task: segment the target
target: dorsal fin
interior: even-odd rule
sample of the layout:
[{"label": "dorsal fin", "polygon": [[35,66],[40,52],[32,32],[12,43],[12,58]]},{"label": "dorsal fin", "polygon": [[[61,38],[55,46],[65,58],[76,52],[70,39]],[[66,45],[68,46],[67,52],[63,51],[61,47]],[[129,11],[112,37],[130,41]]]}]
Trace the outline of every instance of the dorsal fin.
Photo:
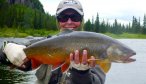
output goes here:
[{"label": "dorsal fin", "polygon": [[73,32],[73,30],[69,29],[62,29],[60,33],[58,34],[60,35],[67,34]]}]

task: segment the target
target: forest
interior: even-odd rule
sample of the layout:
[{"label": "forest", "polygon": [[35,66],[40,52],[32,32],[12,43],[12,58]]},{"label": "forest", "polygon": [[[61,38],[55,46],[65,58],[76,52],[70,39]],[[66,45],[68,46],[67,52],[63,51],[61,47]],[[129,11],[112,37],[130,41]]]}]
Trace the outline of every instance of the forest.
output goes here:
[{"label": "forest", "polygon": [[[27,33],[25,32],[30,32],[30,31],[27,30],[35,30],[39,31],[43,30],[48,31],[58,31],[58,29],[56,25],[56,19],[55,15],[50,15],[49,13],[45,13],[42,4],[38,1],[40,0],[30,0],[31,5],[29,4],[25,4],[19,3],[9,2],[6,0],[0,0],[0,30],[11,29],[11,30],[15,30],[18,32]],[[112,22],[112,24],[103,20],[104,21],[101,21],[99,20],[100,16],[97,11],[97,15],[94,21],[93,19],[90,20],[89,18],[86,22],[85,20],[84,23],[83,30],[85,31],[89,31],[101,33],[105,33],[120,34],[124,33],[139,34],[146,34],[146,15],[145,13],[143,18],[142,18],[136,18],[135,16],[131,17],[132,19],[132,23],[127,24],[123,24],[119,23],[117,19],[116,18],[113,24]],[[143,21],[143,23],[140,23],[140,20],[142,19]],[[2,33],[4,32],[0,32],[0,36]],[[32,33],[36,33],[32,31],[31,32]],[[42,35],[44,34],[41,31]]]}]

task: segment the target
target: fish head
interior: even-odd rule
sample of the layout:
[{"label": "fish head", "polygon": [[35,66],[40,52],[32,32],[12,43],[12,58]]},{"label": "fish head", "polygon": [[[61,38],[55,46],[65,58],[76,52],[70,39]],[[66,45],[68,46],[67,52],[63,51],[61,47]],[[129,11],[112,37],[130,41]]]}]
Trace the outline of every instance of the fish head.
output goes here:
[{"label": "fish head", "polygon": [[112,45],[108,47],[107,52],[108,57],[110,61],[120,63],[120,62],[123,63],[127,63],[137,61],[135,59],[131,58],[133,55],[136,55],[136,52],[131,49],[127,46],[123,44],[119,43],[121,44],[112,44]]}]

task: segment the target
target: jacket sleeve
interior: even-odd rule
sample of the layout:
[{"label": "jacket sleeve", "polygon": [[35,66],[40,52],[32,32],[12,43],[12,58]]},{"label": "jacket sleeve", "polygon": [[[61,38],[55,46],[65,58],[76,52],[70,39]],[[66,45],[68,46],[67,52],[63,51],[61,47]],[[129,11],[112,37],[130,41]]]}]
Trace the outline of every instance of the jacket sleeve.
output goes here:
[{"label": "jacket sleeve", "polygon": [[11,64],[8,60],[5,53],[3,51],[1,47],[0,49],[0,64],[9,65]]},{"label": "jacket sleeve", "polygon": [[95,66],[97,67],[88,70],[86,71],[79,71],[75,69],[70,70],[70,77],[67,78],[66,83],[67,84],[104,84],[105,80],[105,73],[100,69],[98,65]]},{"label": "jacket sleeve", "polygon": [[92,69],[91,68],[92,80],[92,84],[104,84],[105,82],[106,76],[104,72],[103,73],[103,69],[102,71],[98,65],[96,65],[96,67]]}]

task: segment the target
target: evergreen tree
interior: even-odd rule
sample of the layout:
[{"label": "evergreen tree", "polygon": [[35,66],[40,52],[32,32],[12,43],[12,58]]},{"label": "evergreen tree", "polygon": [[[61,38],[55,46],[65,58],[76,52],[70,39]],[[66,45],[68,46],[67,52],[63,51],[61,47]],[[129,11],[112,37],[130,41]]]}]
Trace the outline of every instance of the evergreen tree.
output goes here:
[{"label": "evergreen tree", "polygon": [[145,34],[146,34],[146,14],[144,14],[143,24],[142,33]]},{"label": "evergreen tree", "polygon": [[115,23],[114,21],[111,32],[115,34],[119,33],[117,32],[118,28],[118,26],[117,19],[115,19]]},{"label": "evergreen tree", "polygon": [[111,26],[109,22],[107,20],[106,27],[106,32],[111,32]]},{"label": "evergreen tree", "polygon": [[36,27],[36,30],[38,26],[37,25],[37,20],[38,22],[37,18],[37,14],[35,9],[34,13],[33,24],[33,28],[35,29]]},{"label": "evergreen tree", "polygon": [[93,27],[92,26],[91,21],[88,19],[86,23],[84,25],[84,31],[91,31]]},{"label": "evergreen tree", "polygon": [[[42,5],[40,5],[37,1],[39,0],[30,0],[29,2],[36,3],[36,5],[32,7],[28,6],[27,6],[24,4],[17,4],[19,3],[15,4],[15,3],[10,5],[9,3],[2,4],[1,2],[0,7],[1,5],[0,12],[0,27],[4,27],[15,28],[19,27],[20,28],[29,28],[40,29],[44,28],[48,30],[54,29],[52,30],[57,30],[56,25],[56,23],[55,16],[52,16],[43,12],[42,13],[41,7],[42,9]],[[39,7],[37,8],[32,8],[36,6],[37,6],[39,5]],[[40,6],[40,10],[39,9]]]},{"label": "evergreen tree", "polygon": [[95,20],[94,29],[95,32],[99,32],[100,22],[99,21],[99,17],[98,12]]},{"label": "evergreen tree", "polygon": [[6,2],[6,0],[0,0],[0,10],[1,8]]},{"label": "evergreen tree", "polygon": [[143,24],[143,28],[146,28],[146,14],[144,14]]},{"label": "evergreen tree", "polygon": [[100,25],[99,30],[100,33],[106,33],[107,30],[106,25],[104,20],[103,20]]},{"label": "evergreen tree", "polygon": [[138,22],[137,17],[136,19],[133,15],[132,26],[132,33],[140,33],[140,27],[141,29],[140,24],[140,19]]},{"label": "evergreen tree", "polygon": [[95,27],[94,21],[94,17],[92,16],[91,26],[92,26],[90,31],[95,32],[94,28],[95,30],[94,26]]},{"label": "evergreen tree", "polygon": [[130,21],[129,24],[126,25],[125,32],[130,33],[132,33],[132,29]]}]

